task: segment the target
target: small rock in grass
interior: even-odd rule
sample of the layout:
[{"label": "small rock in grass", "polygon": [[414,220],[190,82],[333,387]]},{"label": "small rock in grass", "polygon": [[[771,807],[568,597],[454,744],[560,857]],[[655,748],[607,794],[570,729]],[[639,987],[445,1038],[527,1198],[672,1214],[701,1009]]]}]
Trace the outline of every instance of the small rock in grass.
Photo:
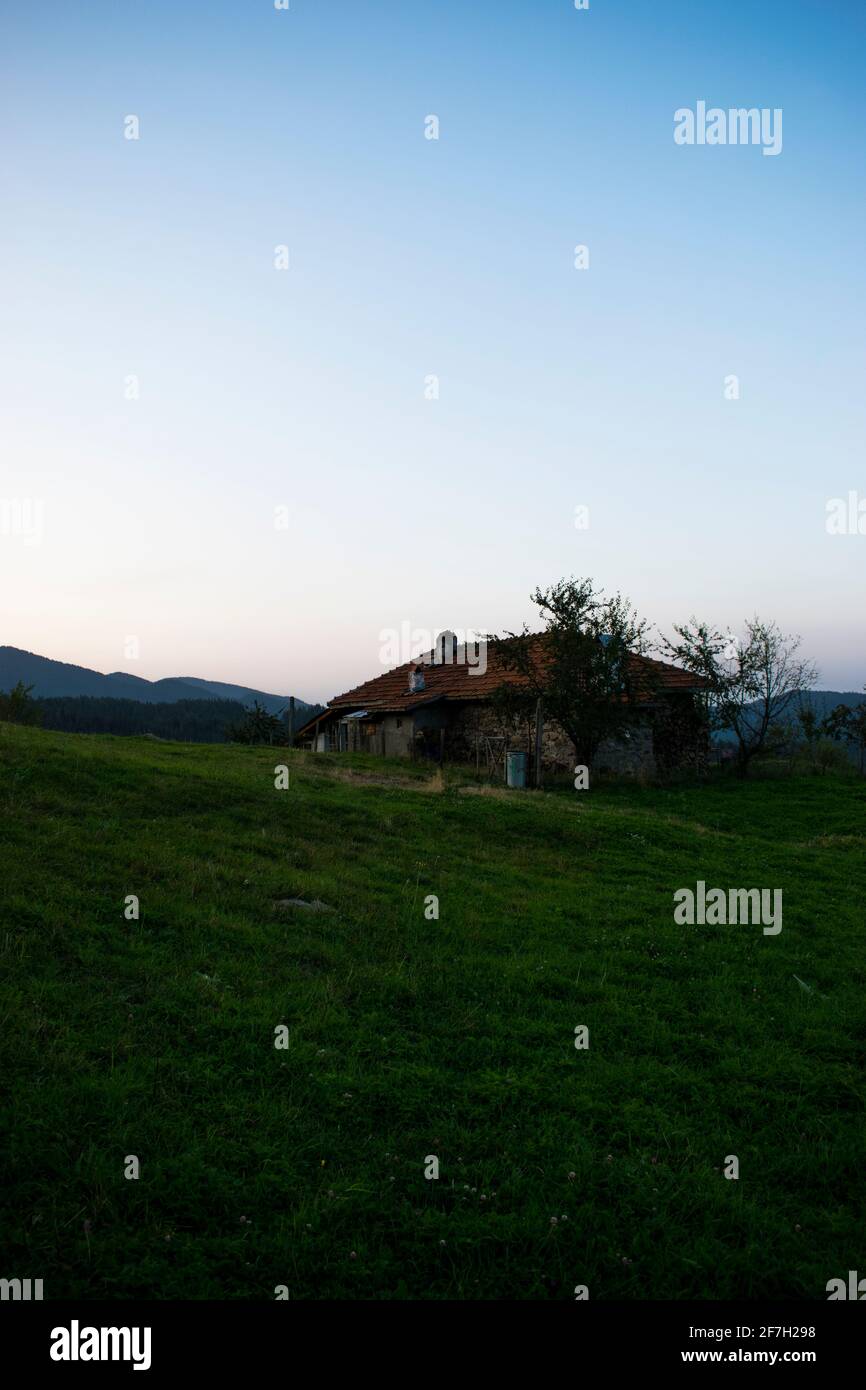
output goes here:
[{"label": "small rock in grass", "polygon": [[288,898],[274,901],[274,907],[282,909],[295,907],[317,912],[330,912],[335,910],[332,907],[317,899],[311,901],[307,901],[299,898]]}]

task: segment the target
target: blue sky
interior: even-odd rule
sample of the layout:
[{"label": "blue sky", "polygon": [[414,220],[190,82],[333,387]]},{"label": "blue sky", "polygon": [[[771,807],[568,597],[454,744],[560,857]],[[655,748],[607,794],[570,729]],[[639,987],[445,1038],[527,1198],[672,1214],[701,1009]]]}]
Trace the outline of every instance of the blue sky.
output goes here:
[{"label": "blue sky", "polygon": [[[2,448],[0,498],[43,501],[42,538],[0,534],[0,640],[80,664],[144,675],[194,674],[325,699],[376,672],[385,628],[504,630],[532,618],[529,590],[574,572],[624,592],[662,630],[693,613],[735,628],[756,612],[801,635],[826,688],[859,688],[866,682],[865,535],[827,535],[826,503],[855,489],[864,500],[864,6],[856,2],[647,3],[594,0],[580,13],[569,0],[370,2],[296,0],[282,13],[268,0],[30,5],[2,0],[4,209],[0,233]],[[674,111],[703,101],[719,107],[782,108],[783,152],[772,159],[753,146],[677,147]],[[574,270],[574,245],[589,246],[589,269]],[[124,117],[139,117],[140,139],[124,139]],[[289,246],[289,270],[274,269],[275,246]],[[725,400],[725,377],[739,377],[740,399]],[[427,115],[439,117],[439,140],[423,138]],[[575,530],[574,510],[589,507],[589,529]],[[424,398],[428,376],[439,377],[439,399]],[[140,642],[137,661],[123,655],[130,634]]]}]

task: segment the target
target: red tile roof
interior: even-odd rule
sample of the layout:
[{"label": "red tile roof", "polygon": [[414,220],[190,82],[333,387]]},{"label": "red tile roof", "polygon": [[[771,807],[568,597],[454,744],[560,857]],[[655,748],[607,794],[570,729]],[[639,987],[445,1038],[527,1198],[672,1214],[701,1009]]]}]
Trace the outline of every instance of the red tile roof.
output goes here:
[{"label": "red tile roof", "polygon": [[[406,663],[372,679],[332,699],[326,710],[334,713],[360,709],[368,710],[371,715],[386,713],[402,713],[443,698],[450,701],[486,700],[503,684],[519,686],[524,683],[519,673],[503,667],[495,643],[487,645],[487,665],[484,673],[466,663],[432,664],[429,657]],[[657,688],[664,692],[686,692],[698,690],[706,684],[703,679],[670,664],[642,657],[632,657],[633,661],[651,670]],[[416,665],[423,669],[425,681],[424,690],[409,693],[409,673]],[[536,638],[539,664],[544,662],[544,637]],[[317,716],[325,720],[328,714]]]}]

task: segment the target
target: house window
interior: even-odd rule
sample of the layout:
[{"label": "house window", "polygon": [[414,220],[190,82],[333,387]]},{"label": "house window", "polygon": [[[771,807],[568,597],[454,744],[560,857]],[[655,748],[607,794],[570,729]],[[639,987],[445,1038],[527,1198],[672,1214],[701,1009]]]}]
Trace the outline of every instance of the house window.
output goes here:
[{"label": "house window", "polygon": [[402,728],[402,719],[398,718],[396,721],[396,728],[398,729]]}]

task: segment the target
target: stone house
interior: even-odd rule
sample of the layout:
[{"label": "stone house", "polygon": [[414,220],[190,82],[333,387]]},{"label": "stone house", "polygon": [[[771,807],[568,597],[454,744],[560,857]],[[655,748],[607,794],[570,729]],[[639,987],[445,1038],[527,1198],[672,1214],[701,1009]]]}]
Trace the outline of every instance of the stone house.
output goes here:
[{"label": "stone house", "polygon": [[[493,692],[504,685],[522,686],[520,674],[503,667],[492,644],[486,649],[484,668],[470,648],[469,657],[450,634],[443,634],[434,651],[376,677],[331,700],[324,712],[299,729],[295,743],[321,751],[360,751],[385,756],[472,763],[504,777],[505,753],[521,750],[534,759],[537,731],[535,718],[504,720],[492,702]],[[677,771],[704,771],[708,755],[708,729],[699,698],[703,680],[667,663],[635,656],[631,659],[647,668],[651,693],[641,702],[639,719],[623,739],[600,746],[594,770],[651,776]],[[574,768],[574,748],[562,728],[541,714],[541,769],[564,771]],[[539,653],[543,652],[543,637],[538,637]]]}]

